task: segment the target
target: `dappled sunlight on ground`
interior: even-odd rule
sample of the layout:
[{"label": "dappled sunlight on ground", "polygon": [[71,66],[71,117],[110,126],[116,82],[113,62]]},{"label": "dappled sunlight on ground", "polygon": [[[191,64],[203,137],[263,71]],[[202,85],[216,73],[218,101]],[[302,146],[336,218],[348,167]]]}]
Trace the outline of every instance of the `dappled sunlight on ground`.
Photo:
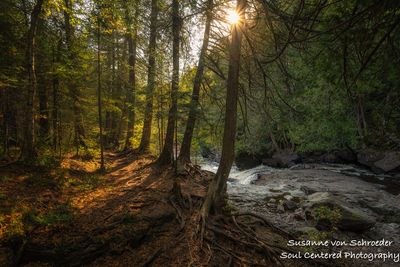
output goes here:
[{"label": "dappled sunlight on ground", "polygon": [[[90,161],[84,162],[73,159],[66,159],[59,169],[49,170],[10,168],[0,173],[8,178],[2,178],[0,190],[2,198],[7,200],[0,205],[2,210],[0,227],[3,240],[0,244],[1,257],[8,257],[12,252],[9,246],[20,248],[22,252],[19,261],[27,266],[47,266],[47,261],[63,265],[116,266],[153,266],[206,265],[212,262],[219,265],[227,261],[237,250],[245,263],[249,259],[255,259],[259,262],[265,262],[266,254],[258,253],[255,257],[252,249],[242,251],[237,249],[240,245],[225,237],[207,234],[207,240],[220,240],[218,244],[212,243],[202,246],[198,238],[199,220],[198,213],[208,185],[213,175],[193,165],[185,176],[176,176],[172,167],[159,167],[154,162],[154,157],[147,155],[138,155],[132,152],[124,155],[107,153],[108,171],[104,173],[96,172],[96,163]],[[216,225],[228,233],[232,228],[232,224],[222,217],[213,223],[215,229]],[[279,243],[283,243],[283,238],[271,229],[263,227],[265,235]],[[212,251],[219,251],[216,246],[223,246],[230,251],[218,256]],[[238,230],[231,233],[238,234]]]}]

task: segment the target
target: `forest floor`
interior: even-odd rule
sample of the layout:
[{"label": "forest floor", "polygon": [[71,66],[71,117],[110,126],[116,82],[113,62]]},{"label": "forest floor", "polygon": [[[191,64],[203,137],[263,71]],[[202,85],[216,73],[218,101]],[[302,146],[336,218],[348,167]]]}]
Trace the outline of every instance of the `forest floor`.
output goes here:
[{"label": "forest floor", "polygon": [[[25,166],[11,166],[0,169],[0,266],[10,264],[16,266],[99,266],[274,266],[283,264],[287,266],[310,266],[312,262],[294,261],[279,262],[279,252],[287,250],[286,243],[291,237],[268,223],[265,218],[252,215],[238,214],[233,210],[227,211],[225,215],[213,216],[206,225],[206,229],[202,242],[199,237],[199,219],[198,214],[208,184],[212,178],[213,174],[191,167],[186,176],[177,176],[171,167],[161,168],[155,164],[153,156],[130,153],[124,155],[107,153],[107,172],[102,174],[95,171],[98,166],[93,162],[84,162],[78,159],[68,159],[63,162],[61,168],[52,169],[42,168],[29,168]],[[315,265],[321,266],[321,262],[314,262]]]}]

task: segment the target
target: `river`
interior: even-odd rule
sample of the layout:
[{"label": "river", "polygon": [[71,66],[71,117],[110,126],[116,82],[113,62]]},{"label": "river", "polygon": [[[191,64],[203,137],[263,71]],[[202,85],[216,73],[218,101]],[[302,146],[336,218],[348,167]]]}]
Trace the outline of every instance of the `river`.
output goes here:
[{"label": "river", "polygon": [[[313,222],[307,219],[304,206],[310,195],[320,192],[326,192],[338,199],[352,209],[363,214],[376,221],[375,226],[365,232],[354,235],[368,237],[372,239],[385,238],[400,240],[400,188],[399,184],[400,178],[388,175],[377,175],[359,166],[335,164],[300,164],[288,169],[278,169],[263,165],[247,170],[240,170],[233,165],[228,182],[228,189],[229,203],[239,210],[258,212],[269,218],[273,223],[289,231],[294,232],[309,227],[314,227]],[[215,173],[218,168],[218,163],[203,160],[198,162],[202,169]],[[344,234],[353,235],[355,234],[348,232]]]}]

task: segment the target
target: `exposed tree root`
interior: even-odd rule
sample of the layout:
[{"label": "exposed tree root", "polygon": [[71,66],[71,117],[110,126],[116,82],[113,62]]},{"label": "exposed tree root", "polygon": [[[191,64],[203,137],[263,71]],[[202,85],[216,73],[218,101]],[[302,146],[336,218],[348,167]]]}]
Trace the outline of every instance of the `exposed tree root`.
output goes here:
[{"label": "exposed tree root", "polygon": [[266,218],[260,214],[253,212],[236,212],[231,215],[238,217],[243,216],[249,216],[254,217],[261,220],[265,225],[274,229],[280,233],[290,238],[291,239],[295,239],[295,237],[289,233],[269,222],[267,218]]},{"label": "exposed tree root", "polygon": [[[121,181],[113,179],[118,184],[113,188],[112,198],[98,204],[98,210],[85,210],[80,215],[85,216],[85,211],[94,213],[80,222],[79,228],[72,224],[66,230],[45,232],[48,236],[43,237],[43,228],[33,233],[33,238],[27,239],[25,244],[14,251],[16,265],[34,262],[46,262],[58,266],[103,266],[114,265],[119,257],[128,258],[130,266],[283,266],[278,254],[284,251],[289,251],[284,244],[290,235],[272,224],[260,214],[239,212],[212,214],[208,214],[205,192],[211,181],[210,174],[191,167],[186,176],[174,176],[172,168],[161,170],[148,163],[143,165],[143,158],[138,158],[134,172],[129,168],[124,172],[136,173],[137,177],[127,179],[119,174]],[[250,218],[251,224],[262,228],[263,237],[248,224]],[[126,168],[126,161],[116,163]],[[119,261],[117,266],[121,266]]]},{"label": "exposed tree root", "polygon": [[145,262],[140,266],[145,267],[146,267],[150,266],[155,259],[160,255],[162,254],[165,249],[166,248],[158,248]]}]

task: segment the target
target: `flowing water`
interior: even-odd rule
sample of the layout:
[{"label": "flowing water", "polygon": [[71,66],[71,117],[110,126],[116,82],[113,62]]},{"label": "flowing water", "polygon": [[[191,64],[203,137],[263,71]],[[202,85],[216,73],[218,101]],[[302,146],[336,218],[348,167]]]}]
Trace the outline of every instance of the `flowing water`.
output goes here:
[{"label": "flowing water", "polygon": [[[317,192],[328,192],[339,198],[355,208],[376,219],[378,227],[374,227],[375,236],[396,236],[400,239],[400,188],[399,184],[400,178],[388,175],[377,175],[367,170],[357,166],[334,164],[301,164],[288,169],[278,169],[263,165],[246,170],[240,170],[234,166],[231,171],[228,182],[228,194],[230,203],[240,210],[254,211],[268,216],[272,222],[286,229],[291,229],[309,226],[307,220],[295,219],[302,211],[302,204],[310,194]],[[198,161],[202,169],[215,173],[218,168],[218,162]],[[294,200],[298,204],[295,212],[282,209],[282,202]]]}]

